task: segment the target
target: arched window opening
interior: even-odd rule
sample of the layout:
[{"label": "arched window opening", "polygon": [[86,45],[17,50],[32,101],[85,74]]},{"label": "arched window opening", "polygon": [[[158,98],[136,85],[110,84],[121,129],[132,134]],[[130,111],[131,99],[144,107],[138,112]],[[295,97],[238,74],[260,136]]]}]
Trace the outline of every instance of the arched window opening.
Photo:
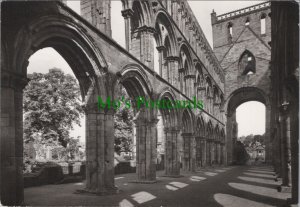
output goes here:
[{"label": "arched window opening", "polygon": [[131,18],[131,28],[132,32],[134,31],[142,25],[143,25],[143,21],[144,17],[143,18],[143,13],[141,5],[139,1],[135,1],[133,4],[132,9],[134,12]]},{"label": "arched window opening", "polygon": [[255,58],[252,53],[247,50],[242,54],[242,55],[239,62],[239,70],[241,75],[250,75],[256,73],[256,65]]},{"label": "arched window opening", "polygon": [[191,61],[190,54],[187,47],[184,44],[180,51],[180,62],[179,60],[180,68],[180,77],[181,91],[187,96],[191,96],[190,91],[188,86],[192,83],[189,77],[188,76],[190,73],[191,65]]},{"label": "arched window opening", "polygon": [[230,42],[232,40],[233,32],[233,24],[230,22],[227,27],[228,39]]},{"label": "arched window opening", "polygon": [[266,16],[264,13],[261,17],[260,23],[262,24],[260,24],[261,28],[261,33],[262,35],[266,33]]},{"label": "arched window opening", "polygon": [[184,91],[185,95],[189,96],[188,85],[187,81],[186,76],[188,73],[188,66],[187,61],[185,61],[184,66],[184,77],[185,75],[184,80]]},{"label": "arched window opening", "polygon": [[154,59],[154,70],[157,74],[161,75],[160,68],[159,63],[160,65],[159,58],[159,52],[158,52],[156,40],[153,38],[153,43]]}]

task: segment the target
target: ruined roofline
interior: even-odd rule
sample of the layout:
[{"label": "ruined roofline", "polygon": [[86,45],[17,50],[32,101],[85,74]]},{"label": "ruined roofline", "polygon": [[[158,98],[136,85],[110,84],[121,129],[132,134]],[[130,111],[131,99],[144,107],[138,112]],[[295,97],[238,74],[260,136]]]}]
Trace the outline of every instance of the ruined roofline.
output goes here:
[{"label": "ruined roofline", "polygon": [[[209,55],[210,55],[218,68],[219,68],[219,72],[218,73],[214,67],[215,74],[219,77],[222,83],[222,78],[224,81],[225,75],[223,69],[215,54],[204,33],[198,21],[187,0],[182,0],[182,1],[184,4],[186,9],[188,10],[189,14],[193,20],[198,31],[202,39],[204,44],[206,45],[209,52],[208,56]],[[224,91],[220,90],[224,93],[225,93],[225,89]]]},{"label": "ruined roofline", "polygon": [[240,9],[230,12],[216,16],[216,20],[218,20],[214,23],[219,23],[229,19],[235,18],[239,16],[244,16],[242,15],[253,13],[258,11],[263,10],[270,8],[272,2],[268,1],[266,2],[265,2],[251,6]]}]

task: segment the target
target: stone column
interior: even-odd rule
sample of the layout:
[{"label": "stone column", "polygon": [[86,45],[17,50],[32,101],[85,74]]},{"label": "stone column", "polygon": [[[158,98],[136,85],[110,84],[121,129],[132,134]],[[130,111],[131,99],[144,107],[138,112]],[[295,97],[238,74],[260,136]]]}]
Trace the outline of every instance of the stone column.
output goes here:
[{"label": "stone column", "polygon": [[210,144],[210,140],[207,140],[206,147],[206,153],[207,157],[206,161],[208,162],[206,162],[209,167],[211,164],[211,159]]},{"label": "stone column", "polygon": [[114,119],[112,111],[100,111],[92,106],[88,106],[86,113],[86,187],[83,192],[85,192],[102,195],[107,194],[113,194],[117,192],[117,189],[114,184]]},{"label": "stone column", "polygon": [[171,128],[165,128],[165,135],[166,139],[165,150],[166,155],[165,164],[165,175],[168,176],[176,177],[180,176],[180,167],[178,149],[178,140],[179,130]]},{"label": "stone column", "polygon": [[147,66],[153,70],[154,70],[154,47],[153,42],[155,29],[151,27],[143,26],[138,29],[140,34],[141,43],[140,48],[140,60]]},{"label": "stone column", "polygon": [[202,141],[200,137],[197,137],[195,138],[196,142],[196,163],[195,168],[196,170],[202,167],[203,166],[202,163],[202,151],[201,146],[202,142],[201,144]]},{"label": "stone column", "polygon": [[299,193],[299,186],[296,184],[299,183],[299,143],[298,145],[299,137],[299,117],[298,119],[299,114],[299,110],[298,106],[299,100],[295,100],[297,101],[291,103],[290,118],[290,122],[291,148],[291,152],[292,158],[291,156],[292,180],[292,184],[293,182],[292,189],[292,194],[291,203],[298,203]]},{"label": "stone column", "polygon": [[207,156],[206,149],[207,145],[206,147],[207,143],[207,140],[203,137],[202,136],[202,141],[203,145],[201,146],[202,150],[202,163],[204,168],[207,164]]},{"label": "stone column", "polygon": [[166,59],[168,62],[168,70],[170,75],[169,77],[169,81],[173,86],[177,87],[177,84],[179,80],[178,79],[178,67],[179,57],[175,56],[170,56]]},{"label": "stone column", "polygon": [[81,12],[81,16],[94,26],[103,33],[110,37],[112,33],[111,28],[111,0],[101,1],[93,0],[89,0],[91,1],[80,1]]},{"label": "stone column", "polygon": [[135,182],[140,182],[151,183],[156,182],[156,159],[157,155],[156,146],[157,127],[156,126],[158,119],[148,120],[142,115],[135,120],[136,127],[137,149],[137,167],[136,165],[137,181]]},{"label": "stone column", "polygon": [[183,133],[182,135],[183,137],[184,147],[183,151],[184,150],[183,166],[183,170],[186,171],[192,171],[193,169],[193,165],[192,163],[194,158],[193,157],[193,149],[191,148],[195,147],[191,144],[193,144],[193,138],[191,133]]},{"label": "stone column", "polygon": [[128,52],[129,50],[129,49],[131,42],[131,28],[130,21],[133,14],[134,13],[132,9],[126,9],[121,11],[122,13],[123,18],[124,16],[125,28],[125,34],[126,48]]},{"label": "stone column", "polygon": [[191,144],[190,149],[191,150],[190,157],[190,171],[195,172],[196,168],[196,140],[194,135],[191,135],[190,138],[190,146]]},{"label": "stone column", "polygon": [[157,47],[159,58],[159,75],[164,78],[165,76],[166,78],[165,69],[163,72],[164,67],[163,66],[164,58],[163,60],[164,56],[163,58],[163,52],[165,49],[165,47],[163,46],[159,46]]},{"label": "stone column", "polygon": [[282,164],[281,162],[282,168],[282,185],[281,185],[279,190],[282,192],[290,192],[291,190],[291,153],[290,138],[291,140],[290,133],[290,118],[288,115],[288,104],[282,104],[280,109],[280,116],[281,136],[281,140],[282,160]]},{"label": "stone column", "polygon": [[23,104],[23,88],[27,85],[27,80],[25,76],[6,72],[1,69],[1,138],[0,142],[1,150],[1,203],[6,206],[15,205],[22,205],[24,200],[23,183]]},{"label": "stone column", "polygon": [[266,106],[266,123],[265,128],[266,126],[265,135],[265,159],[266,163],[271,164],[272,156],[272,144],[270,140],[271,128],[270,123],[271,125],[271,119],[270,121],[271,113],[271,107],[267,105]]},{"label": "stone column", "polygon": [[218,156],[217,161],[220,166],[221,164],[221,145],[219,141],[218,141],[217,145],[217,149],[218,151],[217,152]]}]

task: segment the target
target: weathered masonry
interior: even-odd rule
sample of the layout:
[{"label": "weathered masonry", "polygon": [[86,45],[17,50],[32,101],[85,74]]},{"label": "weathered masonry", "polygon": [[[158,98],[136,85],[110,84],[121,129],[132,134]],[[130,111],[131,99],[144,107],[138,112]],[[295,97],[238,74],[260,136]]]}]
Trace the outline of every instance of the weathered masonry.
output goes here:
[{"label": "weathered masonry", "polygon": [[266,156],[266,161],[270,162],[271,158],[270,141],[270,112],[271,108],[270,101],[270,88],[271,84],[270,75],[269,64],[271,57],[271,48],[269,44],[271,40],[271,20],[269,16],[270,12],[270,2],[266,2],[251,7],[245,8],[225,14],[217,16],[215,12],[211,13],[211,17],[213,32],[213,37],[214,51],[222,67],[225,74],[225,102],[223,110],[226,111],[227,118],[226,135],[227,158],[229,163],[234,163],[236,159],[232,153],[233,146],[237,137],[235,109],[241,104],[248,101],[258,101],[262,103],[266,106],[266,128],[265,132]]},{"label": "weathered masonry", "polygon": [[[1,69],[1,200],[4,205],[20,205],[23,201],[23,186],[22,165],[23,161],[22,100],[23,89],[27,83],[27,72],[28,58],[39,49],[51,47],[61,54],[69,64],[80,84],[81,92],[87,108],[86,123],[87,181],[85,191],[98,194],[115,193],[113,162],[114,157],[113,120],[114,111],[99,111],[97,107],[97,96],[118,98],[121,84],[132,98],[140,96],[155,100],[192,100],[194,96],[204,101],[204,110],[189,109],[181,110],[149,110],[145,108],[135,111],[135,127],[137,143],[137,182],[155,182],[156,178],[155,164],[156,156],[157,113],[162,114],[165,136],[166,160],[165,173],[169,176],[180,176],[180,161],[184,170],[192,171],[207,165],[226,163],[225,133],[225,117],[221,107],[224,101],[224,76],[223,71],[207,41],[187,2],[183,1],[123,1],[124,8],[122,12],[126,26],[126,50],[118,45],[111,37],[110,14],[110,1],[81,1],[82,18],[61,2],[4,2],[0,5],[2,10]],[[154,72],[154,49],[158,50],[160,56],[159,73]],[[152,48],[155,40],[157,48]]]},{"label": "weathered masonry", "polygon": [[[298,57],[298,5],[292,2],[273,3],[267,2],[218,16],[214,11],[211,15],[213,34],[213,50],[210,46],[186,0],[122,0],[123,8],[121,13],[124,18],[126,48],[121,47],[112,39],[110,1],[81,0],[81,16],[77,14],[61,1],[29,1],[25,2],[5,1],[1,4],[1,169],[1,202],[5,205],[21,205],[24,199],[22,170],[23,162],[23,124],[22,105],[23,89],[27,83],[27,69],[29,57],[41,48],[52,47],[66,60],[72,69],[80,85],[81,92],[86,108],[86,130],[87,180],[84,191],[101,195],[117,193],[114,181],[114,110],[100,111],[97,106],[97,97],[119,99],[121,85],[125,88],[131,99],[135,99],[140,96],[154,100],[188,100],[193,101],[193,97],[204,102],[204,109],[150,109],[143,107],[139,110],[134,105],[137,163],[137,182],[148,183],[156,183],[157,130],[163,131],[163,144],[165,152],[165,176],[180,177],[180,171],[194,171],[205,166],[233,164],[236,158],[232,152],[237,137],[236,108],[244,102],[253,100],[262,102],[266,107],[266,161],[274,164],[276,172],[284,180],[281,190],[288,190],[292,187],[292,202],[298,201],[298,107],[299,62]],[[155,50],[160,59],[157,67],[154,61]]]}]

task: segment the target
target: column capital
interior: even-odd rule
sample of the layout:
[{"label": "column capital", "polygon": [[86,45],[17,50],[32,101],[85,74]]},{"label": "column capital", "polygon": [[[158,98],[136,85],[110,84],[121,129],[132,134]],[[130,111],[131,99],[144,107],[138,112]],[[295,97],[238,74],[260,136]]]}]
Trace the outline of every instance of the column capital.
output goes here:
[{"label": "column capital", "polygon": [[167,61],[179,61],[179,57],[177,56],[169,56],[165,58]]},{"label": "column capital", "polygon": [[199,86],[198,85],[197,90],[201,91],[206,89],[206,88],[202,86]]},{"label": "column capital", "polygon": [[26,86],[30,80],[24,75],[19,74],[10,72],[8,71],[2,70],[1,73],[1,87],[12,88],[18,90],[23,90]]},{"label": "column capital", "polygon": [[164,130],[165,132],[174,133],[178,133],[181,131],[177,128],[179,127],[165,127]]},{"label": "column capital", "polygon": [[184,132],[180,135],[187,137],[191,137],[195,134],[188,132]]},{"label": "column capital", "polygon": [[166,49],[166,47],[162,45],[163,46],[157,46],[156,49],[160,52],[161,52]]},{"label": "column capital", "polygon": [[152,126],[157,124],[159,120],[160,119],[153,118],[155,119],[150,119],[150,120],[146,118],[137,118],[133,120],[134,124],[138,126],[139,125],[148,125]]},{"label": "column capital", "polygon": [[152,33],[152,34],[156,33],[156,32],[155,28],[147,26],[148,25],[143,25],[145,26],[142,26],[138,28],[137,27],[137,32],[145,32]]},{"label": "column capital", "polygon": [[121,11],[122,15],[125,19],[129,18],[133,16],[134,12],[132,9],[126,9]]},{"label": "column capital", "polygon": [[186,76],[185,74],[184,79],[195,79],[197,77],[195,75],[191,74],[187,75]]},{"label": "column capital", "polygon": [[178,69],[179,73],[186,71],[185,70],[185,68],[180,68]]}]

